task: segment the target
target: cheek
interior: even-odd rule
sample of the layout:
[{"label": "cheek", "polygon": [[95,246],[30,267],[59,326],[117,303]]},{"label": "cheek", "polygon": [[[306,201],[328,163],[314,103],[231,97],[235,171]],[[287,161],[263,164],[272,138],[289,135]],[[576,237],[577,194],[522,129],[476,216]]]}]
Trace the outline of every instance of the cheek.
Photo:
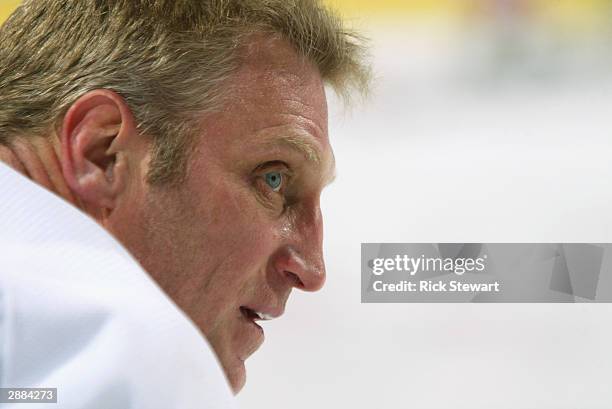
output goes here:
[{"label": "cheek", "polygon": [[[282,239],[282,227],[278,221],[274,220],[248,189],[229,186],[230,187],[211,189],[199,208],[200,219],[205,220],[202,231],[203,247],[208,255],[216,259],[216,264],[220,266],[216,280],[231,284],[227,291],[248,291],[254,285],[253,281],[260,280],[265,274],[269,259],[278,247]],[[214,286],[218,289],[224,287]]]},{"label": "cheek", "polygon": [[206,290],[201,299],[206,301],[206,308],[201,308],[204,332],[219,349],[221,345],[233,346],[235,342],[242,342],[241,321],[235,319],[240,317],[239,306],[253,301],[253,295],[266,287],[266,274],[270,258],[278,248],[280,237],[276,223],[262,209],[260,204],[246,193],[238,193],[217,189],[208,196],[208,204],[201,207],[202,217],[208,212],[206,227],[203,232],[206,251],[215,261],[206,268],[211,274]]},{"label": "cheek", "polygon": [[254,193],[245,187],[229,185],[210,190],[201,203],[200,210],[203,219],[207,219],[206,227],[208,239],[221,254],[241,252],[245,258],[250,258],[254,255],[265,255],[274,249],[269,249],[279,240],[282,227],[279,222],[270,216],[269,212],[255,197]]}]

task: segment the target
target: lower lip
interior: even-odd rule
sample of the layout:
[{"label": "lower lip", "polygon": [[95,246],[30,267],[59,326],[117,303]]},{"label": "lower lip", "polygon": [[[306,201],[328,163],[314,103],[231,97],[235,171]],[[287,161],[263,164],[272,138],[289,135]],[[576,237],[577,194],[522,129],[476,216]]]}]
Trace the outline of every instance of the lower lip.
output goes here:
[{"label": "lower lip", "polygon": [[259,332],[263,335],[264,333],[263,328],[259,325],[254,322],[255,321],[249,320],[248,319],[248,323],[252,325],[256,328],[257,328],[258,332]]},{"label": "lower lip", "polygon": [[264,340],[264,332],[263,328],[250,319],[241,314],[241,319],[246,326],[246,330],[244,336],[247,341],[246,349],[245,354],[240,356],[240,360],[244,361],[252,354],[257,350]]}]

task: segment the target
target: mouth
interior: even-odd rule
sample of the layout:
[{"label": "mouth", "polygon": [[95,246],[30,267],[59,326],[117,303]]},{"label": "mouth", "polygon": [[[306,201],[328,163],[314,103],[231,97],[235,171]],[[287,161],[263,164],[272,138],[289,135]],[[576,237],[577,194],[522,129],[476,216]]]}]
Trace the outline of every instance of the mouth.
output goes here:
[{"label": "mouth", "polygon": [[254,323],[257,321],[266,321],[271,320],[277,317],[277,316],[250,308],[241,305],[240,310],[243,316],[248,320],[252,322],[258,326],[260,326]]},{"label": "mouth", "polygon": [[243,317],[244,318],[250,323],[261,329],[261,327],[255,322],[259,319],[259,315],[253,310],[247,307],[241,306],[240,311]]}]

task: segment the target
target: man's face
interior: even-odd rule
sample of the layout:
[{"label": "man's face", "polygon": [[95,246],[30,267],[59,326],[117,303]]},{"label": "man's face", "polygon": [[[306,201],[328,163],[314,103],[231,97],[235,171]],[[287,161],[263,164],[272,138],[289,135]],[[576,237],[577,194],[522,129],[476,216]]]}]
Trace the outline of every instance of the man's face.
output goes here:
[{"label": "man's face", "polygon": [[178,188],[147,188],[142,191],[142,207],[127,206],[117,208],[107,227],[123,242],[161,286],[203,331],[218,356],[234,390],[239,392],[245,381],[244,361],[263,343],[263,331],[256,323],[257,315],[280,316],[293,287],[314,291],[324,285],[325,273],[322,251],[322,221],[319,204],[321,190],[333,178],[334,162],[327,131],[327,107],[322,81],[316,68],[298,57],[289,45],[280,40],[260,39],[253,43],[241,67],[232,79],[233,88],[229,101],[222,112],[202,116],[202,133],[191,156],[186,182]]}]

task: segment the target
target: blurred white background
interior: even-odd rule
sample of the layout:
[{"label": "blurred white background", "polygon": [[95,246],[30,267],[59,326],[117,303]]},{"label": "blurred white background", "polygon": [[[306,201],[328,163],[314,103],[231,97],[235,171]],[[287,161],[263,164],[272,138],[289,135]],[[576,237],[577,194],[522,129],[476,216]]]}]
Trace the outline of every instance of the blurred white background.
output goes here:
[{"label": "blurred white background", "polygon": [[612,409],[612,304],[360,304],[360,242],[612,242],[612,38],[610,4],[594,1],[488,1],[443,2],[387,2],[393,17],[371,14],[377,5],[352,6],[350,19],[373,39],[372,59],[378,80],[371,101],[348,112],[332,97],[331,136],[337,158],[338,178],[322,198],[326,225],[327,286],[315,294],[295,292],[282,319],[265,324],[266,343],[248,362],[248,384],[239,396],[242,408],[309,408],[319,407],[447,409]]},{"label": "blurred white background", "polygon": [[[283,318],[265,324],[267,342],[248,362],[248,384],[239,396],[242,409],[380,408],[449,409],[612,409],[612,304],[360,304],[360,242],[612,242],[612,40],[612,3],[608,0],[338,0],[331,2],[373,40],[372,59],[377,79],[371,100],[348,112],[331,97],[331,135],[338,163],[338,179],[324,194],[323,205],[326,221],[327,286],[317,294],[294,293]],[[0,0],[1,21],[20,0]]]}]

